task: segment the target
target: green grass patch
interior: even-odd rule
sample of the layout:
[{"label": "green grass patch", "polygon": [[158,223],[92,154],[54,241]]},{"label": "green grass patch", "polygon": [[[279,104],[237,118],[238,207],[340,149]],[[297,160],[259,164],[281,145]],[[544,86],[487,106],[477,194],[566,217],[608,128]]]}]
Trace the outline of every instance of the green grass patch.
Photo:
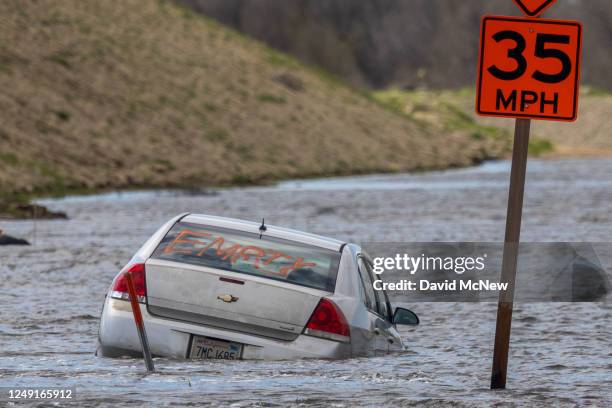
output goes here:
[{"label": "green grass patch", "polygon": [[257,94],[257,99],[262,102],[279,104],[283,104],[287,102],[285,98],[281,96],[278,96],[267,93]]},{"label": "green grass patch", "polygon": [[375,92],[368,92],[357,89],[353,89],[354,92],[389,112],[409,120],[418,126],[422,129],[429,128],[429,125],[423,121],[416,118],[413,114],[406,111],[405,106],[406,98],[405,100],[406,95],[403,91],[395,90],[391,90]]},{"label": "green grass patch", "polygon": [[63,196],[70,192],[77,194],[81,191],[89,191],[90,188],[81,187],[73,182],[67,174],[60,169],[55,164],[48,162],[30,161],[25,164],[34,170],[44,180],[41,186],[37,187],[30,193],[32,197],[44,195],[53,196]]},{"label": "green grass patch", "polygon": [[485,139],[486,136],[483,133],[476,131],[471,133],[470,132],[470,137],[475,140],[481,140]]},{"label": "green grass patch", "polygon": [[266,61],[272,65],[287,68],[299,68],[300,64],[297,60],[292,57],[288,55],[278,51],[271,48],[266,47],[265,51],[265,57]]},{"label": "green grass patch", "polygon": [[56,117],[62,121],[66,122],[70,120],[71,116],[71,115],[69,112],[65,111],[56,111],[54,112],[56,116]]},{"label": "green grass patch", "polygon": [[0,72],[3,73],[10,74],[12,73],[12,69],[5,63],[0,63]]},{"label": "green grass patch", "polygon": [[75,53],[69,50],[60,50],[48,56],[47,59],[60,65],[68,69],[72,69],[72,62],[71,60],[75,57]]},{"label": "green grass patch", "polygon": [[60,13],[58,12],[54,12],[45,19],[41,20],[41,25],[46,26],[65,25],[69,25],[73,23],[74,22]]},{"label": "green grass patch", "polygon": [[170,161],[165,159],[157,159],[153,160],[154,165],[155,164],[164,167],[165,170],[167,171],[171,171],[176,170],[176,165]]},{"label": "green grass patch", "polygon": [[241,174],[237,174],[232,177],[231,181],[233,184],[240,185],[247,185],[254,184],[255,181],[248,175]]},{"label": "green grass patch", "polygon": [[466,130],[470,131],[470,137],[474,140],[483,140],[488,138],[493,139],[499,139],[503,138],[510,139],[510,133],[506,130],[502,128],[498,128],[493,126],[489,126],[481,125],[475,123],[472,128]]},{"label": "green grass patch", "polygon": [[212,142],[219,142],[227,140],[229,138],[229,134],[226,130],[218,128],[217,128],[209,130],[205,133],[206,139]]},{"label": "green grass patch", "polygon": [[389,94],[387,95],[381,94],[381,97],[375,99],[377,100],[385,105],[386,108],[390,109],[395,112],[404,113],[405,111],[405,103],[402,97],[396,94]]},{"label": "green grass patch", "polygon": [[450,114],[450,119],[447,125],[450,127],[454,127],[460,129],[466,129],[476,125],[474,118],[456,106],[450,103],[443,103],[442,108],[447,110]]},{"label": "green grass patch", "polygon": [[205,102],[203,105],[204,109],[209,112],[214,112],[218,111],[218,107],[214,104],[213,103]]},{"label": "green grass patch", "polygon": [[529,155],[536,156],[540,156],[548,152],[553,151],[554,147],[553,143],[549,140],[540,138],[532,138],[529,143],[528,152],[529,150]]},{"label": "green grass patch", "polygon": [[384,91],[376,92],[372,95],[391,110],[401,113],[426,127],[433,127],[439,131],[451,132],[456,131],[468,132],[471,138],[475,140],[482,140],[488,138],[497,138],[509,137],[509,133],[501,128],[479,124],[474,117],[464,110],[457,98],[461,100],[467,97],[469,92],[464,90],[452,91],[417,90],[407,91],[396,89],[391,89]]},{"label": "green grass patch", "polygon": [[11,166],[13,166],[17,165],[19,161],[18,157],[14,154],[9,152],[0,152],[0,161]]}]

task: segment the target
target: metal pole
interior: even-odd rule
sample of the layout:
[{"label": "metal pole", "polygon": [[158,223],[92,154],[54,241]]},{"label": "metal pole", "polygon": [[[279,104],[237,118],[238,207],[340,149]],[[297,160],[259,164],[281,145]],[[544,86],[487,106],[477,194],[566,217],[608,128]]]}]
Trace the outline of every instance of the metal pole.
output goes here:
[{"label": "metal pole", "polygon": [[126,272],[126,278],[130,301],[134,317],[142,348],[147,370],[148,372],[152,372],[155,370],[150,349],[140,308],[132,276],[130,272]]},{"label": "metal pole", "polygon": [[491,389],[504,389],[506,385],[509,346],[513,308],[514,288],[518,257],[526,170],[530,131],[530,119],[516,119],[508,203],[504,249],[500,282],[508,282],[508,290],[500,293],[498,306],[491,381]]}]

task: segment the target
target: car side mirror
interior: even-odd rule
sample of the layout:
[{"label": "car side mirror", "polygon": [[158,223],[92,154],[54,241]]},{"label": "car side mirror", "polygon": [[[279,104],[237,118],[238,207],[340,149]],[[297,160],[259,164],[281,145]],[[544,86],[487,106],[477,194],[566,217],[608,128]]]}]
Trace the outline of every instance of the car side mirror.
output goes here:
[{"label": "car side mirror", "polygon": [[404,308],[398,307],[395,310],[393,317],[393,324],[408,325],[418,325],[420,321],[418,317],[415,313],[410,310]]}]

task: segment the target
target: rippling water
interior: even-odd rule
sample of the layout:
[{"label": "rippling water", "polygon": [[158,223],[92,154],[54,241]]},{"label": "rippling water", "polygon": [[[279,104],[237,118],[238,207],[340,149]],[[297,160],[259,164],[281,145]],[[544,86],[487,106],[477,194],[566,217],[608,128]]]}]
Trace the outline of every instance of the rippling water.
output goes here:
[{"label": "rippling water", "polygon": [[[504,405],[539,406],[612,405],[612,306],[608,303],[557,303],[517,305],[513,327],[507,391],[488,391],[496,304],[410,304],[420,316],[422,325],[402,332],[409,351],[398,355],[338,361],[248,362],[191,362],[156,359],[156,374],[145,375],[142,360],[94,358],[98,321],[104,294],[114,275],[140,245],[163,221],[176,214],[187,211],[258,220],[354,241],[499,241],[503,239],[509,163],[496,161],[476,168],[412,175],[388,175],[285,182],[273,187],[216,190],[205,194],[162,192],[119,193],[43,201],[52,208],[67,212],[71,220],[3,222],[2,227],[13,235],[27,237],[34,246],[0,248],[0,386],[77,386],[78,406],[127,404],[269,406],[311,405],[332,406],[481,406]],[[523,236],[526,241],[612,241],[612,159],[563,161],[531,161],[527,181]],[[602,260],[609,269],[612,262]]]}]

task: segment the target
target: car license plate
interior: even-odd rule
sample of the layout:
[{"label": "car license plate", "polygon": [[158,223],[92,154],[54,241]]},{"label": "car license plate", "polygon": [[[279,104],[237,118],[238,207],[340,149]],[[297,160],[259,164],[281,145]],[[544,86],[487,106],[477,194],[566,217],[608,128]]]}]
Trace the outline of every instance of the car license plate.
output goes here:
[{"label": "car license plate", "polygon": [[234,360],[241,359],[243,346],[242,344],[199,336],[194,335],[193,338],[190,353],[190,359],[211,359]]}]

